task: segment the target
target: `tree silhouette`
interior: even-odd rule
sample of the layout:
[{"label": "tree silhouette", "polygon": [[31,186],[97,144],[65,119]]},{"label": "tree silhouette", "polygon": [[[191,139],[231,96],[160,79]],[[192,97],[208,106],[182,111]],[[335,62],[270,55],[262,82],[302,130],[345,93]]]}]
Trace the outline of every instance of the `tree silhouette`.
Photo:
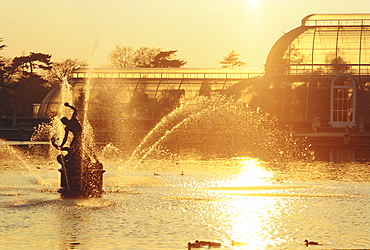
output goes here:
[{"label": "tree silhouette", "polygon": [[[5,113],[9,108],[11,101],[10,97],[11,89],[10,89],[8,84],[6,84],[7,73],[7,69],[5,60],[4,60],[3,56],[0,56],[0,113],[1,115]],[[0,50],[2,50],[6,47],[8,47],[4,44],[0,44]],[[0,43],[2,43],[4,38],[0,38]]]},{"label": "tree silhouette", "polygon": [[239,58],[240,54],[236,53],[233,49],[228,55],[229,56],[224,57],[224,60],[219,63],[222,64],[222,68],[232,68],[244,66],[246,63],[243,62],[239,60]]},{"label": "tree silhouette", "polygon": [[29,71],[29,73],[33,74],[34,70],[38,68],[44,70],[50,70],[51,68],[51,63],[50,61],[51,55],[41,53],[37,53],[31,52],[30,55],[26,56],[15,57],[12,62],[12,64],[10,70],[13,72],[19,69],[24,73]]},{"label": "tree silhouette", "polygon": [[154,58],[153,62],[153,66],[156,68],[179,68],[186,64],[187,62],[181,59],[173,59],[177,50],[171,50],[169,51],[162,51],[157,54]]},{"label": "tree silhouette", "polygon": [[51,69],[50,55],[39,53],[35,53],[31,52],[30,55],[26,56],[15,57],[11,62],[9,66],[3,66],[4,71],[0,93],[1,100],[0,101],[0,115],[10,115],[16,111],[18,116],[26,116],[31,117],[33,112],[32,105],[34,103],[40,103],[48,92],[50,91],[50,86],[48,86],[47,82],[42,75]]},{"label": "tree silhouette", "polygon": [[162,51],[158,48],[142,47],[136,50],[128,46],[116,45],[114,49],[110,52],[109,57],[110,62],[109,66],[115,68],[177,68],[181,67],[187,63],[184,60],[175,58],[175,54],[178,50]]},{"label": "tree silhouette", "polygon": [[[4,59],[0,54],[0,92],[1,90],[1,89],[4,83],[5,73],[6,75],[6,70],[5,68],[6,64]],[[0,50],[2,50],[6,47],[8,47],[4,44],[0,44]],[[0,43],[4,42],[3,41],[2,37],[1,39],[0,37]]]},{"label": "tree silhouette", "polygon": [[135,67],[140,68],[150,68],[154,67],[153,64],[153,60],[158,53],[160,53],[161,50],[158,48],[141,47],[135,51],[135,56],[133,60],[135,63]]},{"label": "tree silhouette", "polygon": [[185,90],[183,89],[165,89],[167,90],[162,90],[157,100],[155,117],[153,118],[160,119],[164,116],[169,113],[180,105],[180,101],[181,99],[185,94]]},{"label": "tree silhouette", "polygon": [[[1,45],[0,46],[0,50],[2,50],[6,47],[8,46],[4,44],[3,44]],[[0,43],[4,42],[3,41],[3,38],[0,38]]]},{"label": "tree silhouette", "polygon": [[51,89],[46,86],[47,81],[41,77],[35,74],[30,74],[32,75],[22,77],[17,81],[12,84],[12,89],[14,92],[12,105],[11,106],[12,110],[16,110],[19,116],[32,117],[33,111],[33,103],[41,103],[44,98]]},{"label": "tree silhouette", "polygon": [[[351,69],[351,65],[347,65],[350,64],[346,61],[340,56],[333,56],[333,53],[329,53],[326,58],[327,68],[329,68],[332,72],[336,74],[343,73]],[[333,57],[335,58],[332,58]]]},{"label": "tree silhouette", "polygon": [[132,47],[128,46],[116,45],[114,49],[110,52],[109,56],[110,64],[109,66],[115,68],[134,68],[135,66],[134,58],[135,56],[135,51]]},{"label": "tree silhouette", "polygon": [[72,72],[76,69],[80,68],[85,67],[88,65],[85,61],[81,61],[77,59],[68,59],[58,62],[53,62],[52,64],[52,68],[51,68],[47,77],[50,86],[54,86],[62,82],[65,77],[68,81],[68,79],[72,78]]}]

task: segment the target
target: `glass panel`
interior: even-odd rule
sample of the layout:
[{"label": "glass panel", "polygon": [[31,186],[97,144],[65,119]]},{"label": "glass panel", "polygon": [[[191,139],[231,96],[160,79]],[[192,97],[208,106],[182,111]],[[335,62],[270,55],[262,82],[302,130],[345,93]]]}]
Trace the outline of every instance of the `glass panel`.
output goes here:
[{"label": "glass panel", "polygon": [[[313,45],[312,45],[315,29],[310,29],[303,33],[294,40],[291,44],[286,53],[285,57],[285,61],[290,64],[311,64],[312,62],[312,53]],[[309,70],[311,70],[310,67]]]},{"label": "glass panel", "polygon": [[[361,58],[360,63],[363,64],[370,64],[370,59],[369,61],[370,55],[370,27],[363,27],[362,33],[361,50]],[[367,72],[369,72],[369,66],[362,66],[362,69],[366,69],[367,67]]]},{"label": "glass panel", "polygon": [[[338,40],[337,63],[340,64],[358,64],[359,60],[359,52],[360,44],[361,28],[359,27],[344,27],[339,30],[338,36]],[[351,67],[352,66],[348,66],[341,69],[345,71],[350,71]]]},{"label": "glass panel", "polygon": [[352,118],[353,112],[351,111],[348,112],[347,121],[350,122],[352,121]]},{"label": "glass panel", "polygon": [[343,113],[344,112],[340,111],[339,110],[338,115],[337,121],[343,121]]},{"label": "glass panel", "polygon": [[337,28],[333,27],[334,28],[326,27],[324,28],[320,27],[322,28],[317,28],[317,32],[316,30],[314,49],[315,48],[314,54],[314,58],[313,63],[318,64],[326,64],[332,60],[335,56],[336,44],[337,32]]},{"label": "glass panel", "polygon": [[343,103],[340,99],[338,102],[338,110],[343,110]]},{"label": "glass panel", "polygon": [[352,110],[353,108],[353,100],[352,99],[348,101],[349,109]]},{"label": "glass panel", "polygon": [[338,112],[337,111],[333,111],[333,121],[338,121],[338,117],[337,119],[338,115]]},{"label": "glass panel", "polygon": [[334,110],[338,110],[338,101],[337,100],[333,100],[333,108]]}]

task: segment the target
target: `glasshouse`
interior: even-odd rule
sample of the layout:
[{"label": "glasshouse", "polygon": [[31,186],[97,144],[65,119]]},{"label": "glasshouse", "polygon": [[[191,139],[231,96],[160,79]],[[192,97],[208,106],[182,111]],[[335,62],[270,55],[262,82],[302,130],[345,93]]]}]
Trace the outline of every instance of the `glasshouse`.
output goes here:
[{"label": "glasshouse", "polygon": [[248,93],[254,96],[249,103],[276,115],[280,121],[301,121],[310,122],[317,119],[323,127],[352,127],[357,126],[370,116],[370,14],[325,14],[306,16],[302,21],[302,25],[283,35],[272,48],[268,56],[265,67],[265,74],[257,86],[245,83],[244,96]]},{"label": "glasshouse", "polygon": [[[68,85],[72,86],[73,102],[81,101],[87,92],[89,96],[90,121],[98,120],[102,130],[110,127],[109,123],[114,123],[118,120],[140,120],[139,127],[134,127],[137,132],[144,123],[153,124],[180,104],[200,96],[226,95],[234,97],[235,101],[269,113],[275,116],[280,122],[294,124],[296,129],[305,127],[311,129],[311,125],[316,122],[320,127],[335,128],[366,128],[370,114],[370,14],[317,14],[304,17],[300,26],[286,33],[274,44],[266,60],[265,69],[234,69],[230,68],[212,69],[164,68],[104,69],[91,69],[85,68],[76,70]],[[60,105],[60,98],[63,93],[60,88],[51,91],[42,104],[39,113],[39,117],[50,117],[56,114]],[[116,119],[107,119],[107,113]]]},{"label": "glasshouse", "polygon": [[[109,109],[121,110],[121,117],[125,119],[135,119],[158,120],[179,104],[193,99],[198,96],[208,96],[221,94],[232,86],[246,79],[254,78],[262,73],[262,69],[231,69],[227,68],[215,69],[160,68],[96,68],[92,69],[86,68],[82,68],[74,71],[73,78],[68,81],[72,86],[73,96],[77,99],[83,89],[89,91],[91,106],[100,106],[109,103]],[[39,111],[39,116],[44,117],[49,117],[54,115],[58,110],[62,86],[60,86],[49,93]]]}]

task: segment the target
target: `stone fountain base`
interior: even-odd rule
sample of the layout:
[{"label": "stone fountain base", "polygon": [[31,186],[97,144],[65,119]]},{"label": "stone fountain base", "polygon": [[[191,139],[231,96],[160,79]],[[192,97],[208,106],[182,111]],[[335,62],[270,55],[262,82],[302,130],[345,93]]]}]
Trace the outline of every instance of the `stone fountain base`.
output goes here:
[{"label": "stone fountain base", "polygon": [[62,198],[98,198],[102,196],[103,192],[103,174],[105,171],[102,164],[99,162],[91,163],[93,162],[86,162],[88,163],[81,166],[75,166],[61,165],[63,166],[59,171],[61,174],[61,188],[57,191],[61,194]]}]

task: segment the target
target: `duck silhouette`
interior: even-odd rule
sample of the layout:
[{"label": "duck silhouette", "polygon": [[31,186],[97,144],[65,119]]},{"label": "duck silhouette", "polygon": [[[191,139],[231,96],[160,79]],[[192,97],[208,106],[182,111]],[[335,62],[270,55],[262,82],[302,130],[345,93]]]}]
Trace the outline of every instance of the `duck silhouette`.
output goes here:
[{"label": "duck silhouette", "polygon": [[193,248],[201,248],[206,247],[210,248],[215,247],[221,247],[221,243],[215,242],[205,241],[201,241],[197,240],[193,243],[189,242],[188,244],[188,248],[189,250]]},{"label": "duck silhouette", "polygon": [[201,245],[201,247],[208,246],[210,242],[208,241],[200,241],[196,240],[195,243],[197,243]]},{"label": "duck silhouette", "polygon": [[215,242],[209,242],[208,246],[209,248],[214,247],[221,247],[221,243]]},{"label": "duck silhouette", "polygon": [[188,242],[188,250],[192,249],[193,248],[201,248],[202,247],[201,243],[197,242],[194,243]]},{"label": "duck silhouette", "polygon": [[311,245],[321,245],[317,242],[312,241],[308,241],[307,239],[304,241],[306,246]]}]

